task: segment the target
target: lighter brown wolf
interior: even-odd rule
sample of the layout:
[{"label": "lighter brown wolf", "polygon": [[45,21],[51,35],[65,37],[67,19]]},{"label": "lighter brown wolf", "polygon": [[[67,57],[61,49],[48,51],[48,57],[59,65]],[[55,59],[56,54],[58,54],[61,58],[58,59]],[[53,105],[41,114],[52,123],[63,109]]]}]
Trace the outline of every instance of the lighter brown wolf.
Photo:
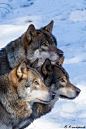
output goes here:
[{"label": "lighter brown wolf", "polygon": [[30,124],[32,120],[33,119],[29,116],[32,114],[32,106],[34,102],[38,102],[47,104],[53,99],[55,95],[53,91],[52,93],[51,90],[47,88],[43,82],[43,78],[41,76],[35,69],[28,67],[27,67],[25,62],[22,62],[18,67],[13,69],[11,72],[4,75],[0,76],[0,129],[11,129],[18,125],[22,122],[24,122],[27,118],[28,120],[28,124]]}]

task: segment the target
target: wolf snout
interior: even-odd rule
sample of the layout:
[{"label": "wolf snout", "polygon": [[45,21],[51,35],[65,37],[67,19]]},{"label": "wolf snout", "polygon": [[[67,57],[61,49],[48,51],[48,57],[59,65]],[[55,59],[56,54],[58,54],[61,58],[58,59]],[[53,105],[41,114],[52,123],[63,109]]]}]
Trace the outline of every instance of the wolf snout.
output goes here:
[{"label": "wolf snout", "polygon": [[63,57],[63,53],[64,54],[62,50],[59,50],[58,53],[60,57]]},{"label": "wolf snout", "polygon": [[81,91],[79,88],[76,88],[76,96],[78,96]]},{"label": "wolf snout", "polygon": [[51,91],[51,95],[52,99],[54,99],[56,94],[55,92]]}]

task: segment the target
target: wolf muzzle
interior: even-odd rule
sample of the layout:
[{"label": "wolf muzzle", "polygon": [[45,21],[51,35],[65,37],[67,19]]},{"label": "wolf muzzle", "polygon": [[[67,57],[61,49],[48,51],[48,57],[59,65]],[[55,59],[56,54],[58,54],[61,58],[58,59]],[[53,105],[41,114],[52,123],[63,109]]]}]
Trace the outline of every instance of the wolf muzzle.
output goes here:
[{"label": "wolf muzzle", "polygon": [[76,96],[78,96],[81,91],[79,88],[76,88]]},{"label": "wolf muzzle", "polygon": [[56,93],[52,91],[51,90],[52,101],[55,97]]},{"label": "wolf muzzle", "polygon": [[58,53],[60,58],[62,58],[64,53],[63,51],[59,50]]}]

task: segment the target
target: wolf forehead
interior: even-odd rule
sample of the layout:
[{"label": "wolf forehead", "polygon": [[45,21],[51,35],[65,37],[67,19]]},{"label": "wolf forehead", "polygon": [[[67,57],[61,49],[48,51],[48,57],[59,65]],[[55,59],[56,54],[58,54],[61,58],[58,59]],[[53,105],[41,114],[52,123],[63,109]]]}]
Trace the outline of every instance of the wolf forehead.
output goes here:
[{"label": "wolf forehead", "polygon": [[[50,79],[49,80],[53,83],[57,82],[57,80],[63,77],[66,77],[67,81],[69,79],[69,75],[68,74],[62,66],[58,65],[52,65],[52,72],[47,71],[50,72],[47,74],[51,74],[49,76],[47,75]],[[46,76],[45,81],[47,78]]]},{"label": "wolf forehead", "polygon": [[55,68],[59,70],[58,74],[63,74],[68,80],[69,76],[69,75],[63,67],[59,65],[54,65]]},{"label": "wolf forehead", "polygon": [[43,82],[43,78],[41,74],[35,69],[31,67],[27,66],[27,70],[30,71],[35,78],[35,79],[38,78],[42,80]]},{"label": "wolf forehead", "polygon": [[[48,41],[46,42],[50,45],[57,46],[57,41],[55,37],[49,32],[41,29],[37,30],[36,29],[37,36],[33,36],[35,37],[33,38],[32,39],[29,43],[28,45],[30,45],[31,44],[33,48],[34,46],[35,50],[37,46],[38,49],[42,43]],[[34,44],[31,43],[34,42]]]},{"label": "wolf forehead", "polygon": [[41,29],[40,29],[36,31],[38,32],[37,33],[42,35],[43,37],[44,35],[44,40],[47,40],[49,44],[53,45],[51,44],[53,44],[57,46],[57,41],[54,35],[51,35],[53,34],[45,30]]}]

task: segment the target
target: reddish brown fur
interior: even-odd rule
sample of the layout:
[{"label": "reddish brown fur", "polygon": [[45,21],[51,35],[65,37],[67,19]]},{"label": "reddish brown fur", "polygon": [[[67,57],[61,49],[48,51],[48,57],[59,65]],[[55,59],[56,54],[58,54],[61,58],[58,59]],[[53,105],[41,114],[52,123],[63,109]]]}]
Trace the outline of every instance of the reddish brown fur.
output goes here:
[{"label": "reddish brown fur", "polygon": [[[23,61],[18,67],[14,68],[11,72],[4,75],[0,76],[0,115],[1,113],[0,120],[0,127],[1,129],[6,127],[6,129],[11,129],[15,126],[19,125],[19,124],[27,119],[28,119],[28,124],[29,124],[33,121],[31,117],[30,116],[32,113],[32,106],[33,102],[47,103],[51,101],[52,97],[50,89],[47,88],[43,82],[43,80],[40,74],[34,69],[29,67],[29,69],[27,66],[25,62]],[[39,93],[42,92],[41,94]],[[34,93],[36,94],[33,94]],[[43,93],[45,94],[42,94]]]}]

